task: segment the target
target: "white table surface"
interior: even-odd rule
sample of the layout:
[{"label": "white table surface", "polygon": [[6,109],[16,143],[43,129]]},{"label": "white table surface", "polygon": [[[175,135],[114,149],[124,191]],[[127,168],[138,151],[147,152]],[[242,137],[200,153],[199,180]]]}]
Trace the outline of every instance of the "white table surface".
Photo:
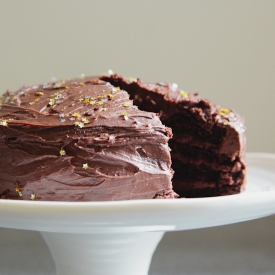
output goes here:
[{"label": "white table surface", "polygon": [[[157,249],[153,257],[149,275],[247,275],[275,275],[275,216],[265,218],[237,224],[211,228],[180,232],[167,233],[164,237]],[[55,275],[55,270],[53,262],[49,252],[44,242],[39,233],[28,231],[13,230],[0,228],[0,275]]]}]

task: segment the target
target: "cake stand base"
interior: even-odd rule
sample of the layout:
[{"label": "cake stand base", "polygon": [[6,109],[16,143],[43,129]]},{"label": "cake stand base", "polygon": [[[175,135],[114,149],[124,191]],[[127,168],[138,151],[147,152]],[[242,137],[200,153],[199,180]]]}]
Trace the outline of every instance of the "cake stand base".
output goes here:
[{"label": "cake stand base", "polygon": [[147,275],[149,269],[152,256],[160,240],[162,239],[164,232],[121,233],[107,234],[81,234],[59,233],[43,232],[41,233],[49,248],[56,266],[57,275],[126,275]]}]

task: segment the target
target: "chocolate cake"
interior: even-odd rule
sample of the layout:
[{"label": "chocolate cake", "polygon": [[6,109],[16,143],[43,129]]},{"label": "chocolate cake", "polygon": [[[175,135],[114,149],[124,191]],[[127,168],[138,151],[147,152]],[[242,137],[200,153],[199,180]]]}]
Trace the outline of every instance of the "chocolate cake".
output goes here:
[{"label": "chocolate cake", "polygon": [[172,174],[170,152],[168,141],[171,136],[171,130],[163,125],[155,113],[137,109],[129,98],[128,93],[103,81],[92,77],[68,81],[60,80],[36,86],[24,87],[16,92],[6,92],[0,100],[0,199],[11,199],[57,201],[98,201],[167,198],[173,198],[177,197],[172,188],[171,180]]},{"label": "chocolate cake", "polygon": [[134,103],[140,110],[158,113],[163,124],[172,128],[173,136],[169,143],[171,148],[172,166],[175,173],[173,179],[173,185],[174,191],[182,197],[200,197],[226,195],[239,193],[245,188],[245,164],[244,160],[245,154],[245,129],[242,118],[232,110],[222,107],[216,105],[207,100],[201,99],[197,93],[188,93],[179,89],[176,84],[160,83],[147,83],[143,82],[139,79],[127,79],[115,74],[101,76],[101,79],[110,83],[115,86],[127,91]]}]

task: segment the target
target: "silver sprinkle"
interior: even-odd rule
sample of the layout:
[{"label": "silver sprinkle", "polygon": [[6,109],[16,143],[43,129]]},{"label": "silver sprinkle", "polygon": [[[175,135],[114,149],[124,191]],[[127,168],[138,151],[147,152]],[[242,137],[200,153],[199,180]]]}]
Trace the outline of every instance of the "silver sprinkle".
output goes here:
[{"label": "silver sprinkle", "polygon": [[175,91],[176,91],[177,87],[178,89],[178,84],[174,83],[171,85],[172,90]]},{"label": "silver sprinkle", "polygon": [[114,74],[112,70],[110,68],[107,73],[109,76]]}]

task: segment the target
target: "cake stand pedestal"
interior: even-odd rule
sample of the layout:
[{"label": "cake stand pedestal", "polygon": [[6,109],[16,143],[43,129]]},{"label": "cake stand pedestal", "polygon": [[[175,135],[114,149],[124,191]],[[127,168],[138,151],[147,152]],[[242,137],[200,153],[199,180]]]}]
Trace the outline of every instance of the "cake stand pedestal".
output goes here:
[{"label": "cake stand pedestal", "polygon": [[256,153],[247,155],[248,170],[247,175],[247,190],[241,194],[221,197],[167,200],[147,200],[104,202],[54,202],[30,201],[0,200],[0,227],[29,230],[40,231],[50,250],[56,265],[57,275],[147,275],[152,256],[157,245],[165,232],[209,227],[228,224],[255,219],[275,214],[275,155],[271,154]]},{"label": "cake stand pedestal", "polygon": [[52,233],[44,232],[42,235],[48,246],[54,259],[57,275],[92,275],[96,274],[109,275],[147,275],[149,269],[152,256],[156,248],[164,233],[162,232],[126,233],[121,234],[117,233],[113,234],[86,234]]}]

